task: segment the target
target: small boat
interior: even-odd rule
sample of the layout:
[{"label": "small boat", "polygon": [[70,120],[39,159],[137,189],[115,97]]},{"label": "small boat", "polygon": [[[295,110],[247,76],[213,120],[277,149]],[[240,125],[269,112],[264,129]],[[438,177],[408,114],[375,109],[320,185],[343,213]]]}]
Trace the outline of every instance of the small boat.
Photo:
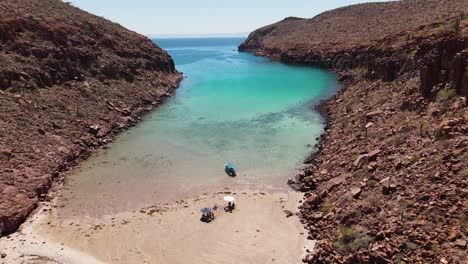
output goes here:
[{"label": "small boat", "polygon": [[224,169],[226,173],[227,174],[232,177],[235,177],[236,175],[236,171],[234,166],[233,163],[229,162],[225,164]]}]

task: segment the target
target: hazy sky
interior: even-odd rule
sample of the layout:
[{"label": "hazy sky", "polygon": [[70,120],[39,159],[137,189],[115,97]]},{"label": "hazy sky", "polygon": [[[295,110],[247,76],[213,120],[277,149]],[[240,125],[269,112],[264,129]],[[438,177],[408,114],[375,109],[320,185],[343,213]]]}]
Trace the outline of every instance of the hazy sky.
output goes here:
[{"label": "hazy sky", "polygon": [[370,2],[365,0],[71,0],[73,5],[92,13],[109,19],[137,32],[147,35],[164,35],[221,34],[226,34],[250,32],[260,27],[280,20],[289,16],[293,16],[310,18],[324,11],[352,4]]}]

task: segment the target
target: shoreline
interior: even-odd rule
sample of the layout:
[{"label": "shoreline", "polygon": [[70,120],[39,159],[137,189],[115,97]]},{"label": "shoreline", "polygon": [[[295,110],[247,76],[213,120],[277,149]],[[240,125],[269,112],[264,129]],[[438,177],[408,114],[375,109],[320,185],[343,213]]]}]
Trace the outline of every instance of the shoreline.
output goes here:
[{"label": "shoreline", "polygon": [[[170,84],[169,93],[165,93],[161,95],[157,95],[149,105],[141,101],[138,105],[132,105],[130,112],[126,115],[129,117],[126,122],[119,126],[113,126],[106,129],[105,133],[95,137],[96,144],[80,144],[80,149],[78,152],[71,154],[68,152],[60,152],[62,156],[56,166],[46,184],[44,184],[40,187],[38,187],[37,202],[34,203],[23,216],[23,220],[19,223],[18,227],[25,221],[27,221],[28,217],[36,208],[38,202],[46,200],[48,193],[58,182],[62,182],[68,177],[70,172],[80,163],[92,157],[92,155],[104,149],[117,138],[116,137],[134,126],[141,121],[141,118],[153,111],[158,109],[168,98],[172,96],[183,80],[183,76],[178,73],[174,73],[167,79]],[[0,237],[15,232],[15,230],[10,230],[10,232],[5,227],[5,230],[0,229]],[[74,148],[75,143],[71,143],[71,145],[66,146],[70,149]],[[8,218],[2,221],[8,221]]]}]

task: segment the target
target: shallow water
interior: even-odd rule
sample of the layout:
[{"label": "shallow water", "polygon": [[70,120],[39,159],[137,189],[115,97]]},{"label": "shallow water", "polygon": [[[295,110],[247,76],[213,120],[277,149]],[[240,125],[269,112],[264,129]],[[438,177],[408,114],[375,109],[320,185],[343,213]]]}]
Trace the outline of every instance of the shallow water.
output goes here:
[{"label": "shallow water", "polygon": [[[156,111],[146,116],[139,125],[124,133],[106,150],[80,165],[67,184],[60,200],[65,207],[61,209],[63,215],[96,216],[128,210],[136,210],[144,206],[177,199],[181,199],[214,187],[262,189],[268,190],[285,188],[287,179],[301,163],[323,130],[323,118],[312,109],[313,104],[334,92],[337,86],[334,75],[324,70],[297,66],[290,66],[235,51],[242,39],[167,39],[155,41],[173,56],[178,69],[187,77],[174,96]],[[222,168],[227,160],[235,164],[239,174],[236,178],[227,177]]]}]

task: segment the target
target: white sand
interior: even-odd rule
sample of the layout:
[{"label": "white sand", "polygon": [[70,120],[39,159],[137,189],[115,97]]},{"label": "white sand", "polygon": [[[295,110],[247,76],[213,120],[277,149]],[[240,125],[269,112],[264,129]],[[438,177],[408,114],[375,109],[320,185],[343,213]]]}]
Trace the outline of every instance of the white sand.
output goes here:
[{"label": "white sand", "polygon": [[[295,213],[302,194],[293,192],[268,194],[250,192],[232,194],[236,199],[236,210],[232,213],[218,212],[214,221],[210,223],[201,222],[199,208],[216,205],[224,205],[222,198],[225,194],[211,194],[159,208],[147,208],[140,211],[111,215],[98,219],[71,219],[61,220],[56,217],[56,209],[45,211],[41,209],[36,213],[31,222],[24,224],[20,231],[7,238],[0,238],[0,252],[7,252],[7,258],[0,259],[0,263],[22,263],[28,259],[28,263],[154,263],[162,264],[167,263],[175,264],[180,263],[300,263],[306,244],[304,230],[296,215],[287,218],[283,210],[287,209]],[[313,242],[306,245],[312,250]]]}]

